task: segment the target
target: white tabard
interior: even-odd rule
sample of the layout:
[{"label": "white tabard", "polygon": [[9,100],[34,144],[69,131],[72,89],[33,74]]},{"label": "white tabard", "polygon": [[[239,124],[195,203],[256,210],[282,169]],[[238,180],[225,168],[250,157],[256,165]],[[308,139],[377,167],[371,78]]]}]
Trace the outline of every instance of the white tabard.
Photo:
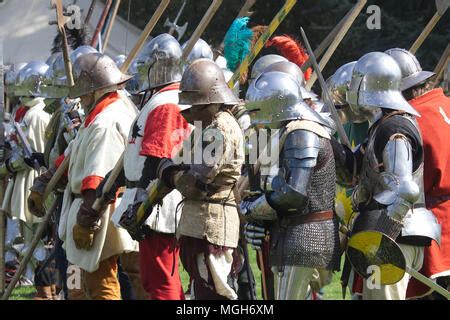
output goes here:
[{"label": "white tabard", "polygon": [[[178,105],[178,84],[172,84],[154,95],[145,105],[134,122],[129,133],[127,146],[124,158],[124,169],[127,180],[135,182],[141,179],[145,161],[147,157],[141,154],[144,137],[147,121],[152,112],[159,107],[164,108],[169,104]],[[182,199],[182,195],[176,190],[172,190],[163,200],[163,204],[154,208],[146,223],[153,230],[164,233],[175,233],[175,228],[178,223],[181,212],[181,206],[176,210],[178,205]],[[134,203],[137,188],[126,188],[120,204],[117,208],[112,217],[112,221],[119,227],[118,223],[122,215],[129,205]],[[174,132],[174,140],[177,136],[178,132]]]},{"label": "white tabard", "polygon": [[60,221],[66,220],[66,227],[60,228],[60,236],[64,241],[68,261],[89,272],[93,272],[98,269],[99,262],[112,256],[136,250],[137,243],[133,241],[125,230],[116,228],[110,221],[110,215],[113,211],[117,203],[109,207],[101,219],[101,228],[96,233],[93,246],[89,251],[77,249],[73,239],[72,229],[76,222],[77,214],[82,203],[82,198],[73,198],[73,194],[77,195],[81,193],[83,184],[91,177],[103,177],[112,170],[125,148],[127,134],[137,113],[135,106],[120,98],[110,104],[95,116],[94,120],[86,127],[84,123],[70,146],[70,162],[68,172],[69,183],[65,193],[63,207],[69,212],[62,212],[62,216],[68,215]]},{"label": "white tabard", "polygon": [[[41,219],[34,216],[29,212],[27,204],[27,199],[30,193],[29,189],[32,187],[34,179],[39,175],[39,172],[28,167],[27,169],[19,172],[8,182],[13,185],[13,189],[12,196],[8,199],[5,198],[5,207],[11,215],[29,224],[38,223]],[[41,101],[29,109],[21,121],[22,129],[33,151],[41,153],[44,152],[45,140],[45,130],[50,120],[50,116],[47,112],[43,111],[45,104]]]}]

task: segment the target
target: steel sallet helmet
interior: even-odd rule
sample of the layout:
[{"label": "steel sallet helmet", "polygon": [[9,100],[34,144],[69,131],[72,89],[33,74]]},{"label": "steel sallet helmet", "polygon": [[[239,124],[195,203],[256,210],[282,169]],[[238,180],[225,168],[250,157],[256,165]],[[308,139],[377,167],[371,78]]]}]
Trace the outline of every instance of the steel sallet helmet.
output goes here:
[{"label": "steel sallet helmet", "polygon": [[[194,61],[201,58],[205,58],[208,59],[213,60],[213,52],[211,48],[207,42],[200,38],[197,41],[189,54],[186,59],[186,63],[189,65],[190,64]],[[181,47],[183,51],[184,51],[189,41],[187,41]]]},{"label": "steel sallet helmet", "polygon": [[4,80],[5,90],[7,95],[10,96],[14,96],[14,91],[16,83],[16,78],[18,73],[21,69],[27,65],[27,63],[19,63],[11,66],[9,70],[5,72]]},{"label": "steel sallet helmet", "polygon": [[391,48],[393,49],[386,50],[385,53],[391,56],[397,63],[400,68],[402,74],[402,78],[400,86],[400,90],[403,91],[420,84],[431,77],[435,75],[435,73],[428,71],[423,71],[421,66],[418,60],[412,53],[407,50],[398,48]]},{"label": "steel sallet helmet", "polygon": [[418,112],[404,99],[399,89],[401,78],[401,71],[395,60],[387,54],[380,52],[372,52],[366,54],[359,59],[355,65],[353,71],[349,89],[346,95],[346,100],[349,104],[353,114],[371,121],[381,112],[381,108],[403,111],[413,115],[419,116]]},{"label": "steel sallet helmet", "polygon": [[39,92],[39,88],[43,81],[45,74],[50,66],[41,61],[31,61],[18,72],[16,77],[14,94],[17,96],[42,96]]},{"label": "steel sallet helmet", "polygon": [[77,98],[96,91],[102,90],[106,93],[116,91],[119,85],[123,84],[131,78],[130,75],[122,73],[117,67],[113,60],[109,57],[100,53],[88,53],[80,56],[73,64],[73,73],[75,85],[69,89],[69,98]]},{"label": "steel sallet helmet", "polygon": [[271,64],[278,62],[283,61],[287,62],[288,60],[282,56],[274,54],[269,54],[261,57],[254,63],[251,72],[251,76],[249,80],[249,82],[250,82],[256,79],[264,70],[266,68]]},{"label": "steel sallet helmet", "polygon": [[43,80],[43,84],[40,88],[41,95],[47,98],[62,98],[68,95],[68,86],[64,60],[62,52],[57,53],[53,62],[49,67],[47,71]]},{"label": "steel sallet helmet", "polygon": [[182,63],[181,59],[182,55],[182,51],[179,43],[174,37],[166,33],[157,36],[147,43],[143,50],[136,60],[137,69],[139,74],[139,91],[143,91],[180,81],[182,76]]},{"label": "steel sallet helmet", "polygon": [[269,72],[274,71],[283,72],[288,74],[292,76],[298,83],[300,88],[300,92],[303,99],[311,99],[316,96],[311,94],[312,93],[306,89],[306,83],[304,79],[304,75],[300,68],[296,64],[289,61],[282,61],[276,62],[271,64],[264,69],[263,72]]},{"label": "steel sallet helmet", "polygon": [[338,68],[332,76],[328,78],[326,82],[331,94],[331,96],[335,105],[340,119],[342,123],[352,122],[357,123],[361,123],[367,121],[365,117],[354,114],[351,109],[346,100],[346,94],[349,89],[352,76],[353,70],[357,62],[353,61],[345,64]]},{"label": "steel sallet helmet", "polygon": [[262,73],[257,79],[250,84],[246,94],[246,109],[249,111],[253,125],[263,125],[272,128],[280,128],[285,120],[304,119],[316,122],[326,126],[327,124],[318,113],[311,109],[303,100],[301,96],[298,82],[290,75],[284,72],[272,71]]},{"label": "steel sallet helmet", "polygon": [[240,101],[228,86],[225,80],[224,74],[221,68],[214,62],[208,59],[197,59],[186,69],[181,80],[179,98],[179,104],[186,105],[195,105],[218,104],[235,105]]},{"label": "steel sallet helmet", "polygon": [[97,53],[98,51],[94,48],[92,46],[86,45],[82,45],[75,49],[70,55],[70,59],[72,64],[81,56],[85,54],[93,53]]},{"label": "steel sallet helmet", "polygon": [[[129,93],[134,94],[139,92],[139,85],[138,81],[139,75],[138,73],[136,60],[134,59],[131,63],[130,67],[129,67],[127,72],[133,76],[126,84],[125,88]],[[120,54],[113,59],[118,68],[121,69],[122,65],[126,62],[127,56]]]}]

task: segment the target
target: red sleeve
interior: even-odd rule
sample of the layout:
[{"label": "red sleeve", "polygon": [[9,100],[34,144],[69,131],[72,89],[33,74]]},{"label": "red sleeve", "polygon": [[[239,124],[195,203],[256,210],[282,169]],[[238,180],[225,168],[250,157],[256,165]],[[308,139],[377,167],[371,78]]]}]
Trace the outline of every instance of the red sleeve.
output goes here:
[{"label": "red sleeve", "polygon": [[64,160],[65,159],[65,155],[64,153],[60,155],[54,162],[54,163],[56,167],[56,168],[60,168],[59,167]]},{"label": "red sleeve", "polygon": [[175,104],[163,104],[151,111],[147,119],[144,132],[140,154],[144,156],[151,156],[161,158],[170,158],[179,150],[174,150],[175,147],[181,147],[181,143],[188,135],[190,130],[189,125],[180,112],[179,106]]},{"label": "red sleeve", "polygon": [[[65,155],[64,153],[62,154],[57,158],[56,159],[54,162],[56,168],[60,168],[59,167],[64,160],[65,159]],[[64,174],[67,178],[68,174],[68,169],[66,169],[65,173]]]},{"label": "red sleeve", "polygon": [[88,176],[82,180],[81,192],[85,191],[86,190],[91,189],[95,190],[104,178],[99,176]]}]

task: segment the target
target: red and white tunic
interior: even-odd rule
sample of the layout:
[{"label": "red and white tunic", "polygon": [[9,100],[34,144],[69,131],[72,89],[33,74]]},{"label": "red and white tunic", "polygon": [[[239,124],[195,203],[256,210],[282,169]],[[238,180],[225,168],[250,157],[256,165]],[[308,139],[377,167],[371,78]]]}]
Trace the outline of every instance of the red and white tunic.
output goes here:
[{"label": "red and white tunic", "polygon": [[83,201],[79,196],[86,189],[96,189],[107,173],[112,170],[125,149],[127,141],[127,135],[137,113],[137,109],[117,92],[109,94],[98,103],[86,118],[75,138],[69,146],[70,150],[70,162],[68,170],[68,185],[65,192],[61,222],[63,224],[59,231],[61,239],[65,241],[65,248],[68,261],[79,266],[88,272],[93,272],[98,269],[99,262],[112,256],[135,250],[136,244],[125,230],[116,228],[110,221],[110,214],[114,211],[115,205],[109,206],[101,220],[101,228],[96,234],[93,247],[89,250],[78,250],[73,240],[72,230],[76,222],[77,214]]},{"label": "red and white tunic", "polygon": [[[189,125],[181,114],[178,102],[179,83],[175,83],[167,86],[155,93],[145,105],[134,122],[128,136],[128,144],[125,151],[124,164],[125,176],[128,181],[136,182],[141,179],[145,161],[148,156],[160,158],[171,158],[177,153],[182,142],[188,133],[190,132]],[[152,230],[163,233],[173,234],[180,218],[181,208],[176,208],[183,198],[177,190],[173,190],[164,198],[161,206],[155,207],[152,213],[146,222]],[[124,193],[120,204],[115,211],[112,219],[117,227],[121,216],[128,206],[134,202],[137,188],[127,188]]]}]

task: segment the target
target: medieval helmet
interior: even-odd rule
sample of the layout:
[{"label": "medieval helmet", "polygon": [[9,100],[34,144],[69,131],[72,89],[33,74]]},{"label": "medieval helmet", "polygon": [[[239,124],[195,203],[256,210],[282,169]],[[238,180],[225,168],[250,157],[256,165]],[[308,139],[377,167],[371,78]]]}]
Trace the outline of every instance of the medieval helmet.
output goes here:
[{"label": "medieval helmet", "polygon": [[54,54],[53,52],[45,62],[47,65],[51,66],[55,61],[61,53],[62,52],[55,52]]},{"label": "medieval helmet", "polygon": [[251,79],[248,81],[250,82],[256,79],[264,70],[267,67],[271,64],[278,62],[283,61],[287,62],[288,60],[282,56],[274,54],[269,54],[261,57],[254,63],[251,72]]},{"label": "medieval helmet", "polygon": [[228,86],[225,80],[224,73],[216,63],[208,59],[197,59],[185,70],[181,80],[179,98],[179,104],[188,105],[224,104],[229,105],[234,105],[240,101]]},{"label": "medieval helmet", "polygon": [[428,71],[423,71],[421,66],[419,62],[415,56],[410,52],[404,49],[396,48],[391,48],[393,49],[386,50],[385,53],[391,56],[397,63],[400,68],[402,74],[402,78],[400,86],[400,90],[403,91],[415,86],[423,82],[431,77],[435,75],[435,73]]},{"label": "medieval helmet", "polygon": [[113,58],[113,60],[114,62],[118,68],[122,68],[121,67],[124,63],[125,62],[127,57],[125,55],[121,54],[120,54]]},{"label": "medieval helmet", "polygon": [[[200,38],[197,41],[189,54],[186,59],[186,63],[189,64],[198,59],[203,58],[213,60],[213,53],[211,48],[208,44],[207,42]],[[189,41],[187,41],[181,47],[183,51],[184,51]]]},{"label": "medieval helmet", "polygon": [[72,63],[72,64],[81,56],[85,54],[93,53],[97,53],[98,51],[94,48],[91,46],[87,45],[83,45],[78,47],[70,54],[70,59]]},{"label": "medieval helmet", "polygon": [[67,96],[68,92],[68,86],[64,60],[62,52],[57,53],[53,62],[49,67],[44,77],[43,82],[43,86],[40,87],[40,91],[44,97],[49,98],[61,98]]},{"label": "medieval helmet", "polygon": [[264,69],[263,72],[269,72],[274,71],[283,72],[288,74],[292,76],[298,83],[300,87],[300,92],[303,99],[311,99],[318,96],[312,94],[311,92],[306,89],[306,84],[302,70],[296,64],[289,61],[280,61],[271,64]]},{"label": "medieval helmet", "polygon": [[352,73],[355,66],[357,62],[353,61],[345,64],[337,69],[333,75],[327,79],[327,85],[329,89],[334,103],[336,107],[337,112],[342,123],[352,122],[359,123],[365,122],[367,120],[366,118],[353,113],[351,109],[346,100],[346,94],[349,89],[350,84],[352,77]]},{"label": "medieval helmet", "polygon": [[39,92],[39,88],[42,84],[45,74],[50,66],[41,61],[31,61],[18,72],[16,77],[14,94],[17,96],[42,96]]},{"label": "medieval helmet", "polygon": [[[139,76],[138,73],[136,60],[134,59],[128,69],[128,73],[132,75],[133,77],[126,83],[125,87],[128,92],[132,94],[138,93],[139,91],[139,85],[138,80]],[[128,57],[122,54],[121,54],[117,56],[113,59],[113,60],[120,70],[122,66],[125,62]]]},{"label": "medieval helmet", "polygon": [[368,120],[373,119],[375,115],[380,113],[381,108],[403,111],[413,115],[419,115],[417,111],[404,99],[399,89],[401,78],[401,71],[395,60],[387,54],[380,52],[372,52],[366,54],[359,59],[355,65],[352,73],[352,77],[349,88],[346,94],[346,101],[348,102],[353,113]]},{"label": "medieval helmet", "polygon": [[16,78],[18,73],[21,69],[27,65],[27,63],[19,63],[11,66],[5,73],[4,79],[4,83],[7,95],[9,96],[13,96],[14,94],[14,88],[16,84]]},{"label": "medieval helmet", "polygon": [[138,57],[136,62],[139,75],[139,91],[143,91],[176,82],[180,81],[181,77],[181,64],[182,51],[179,43],[174,37],[166,33],[157,36],[147,43],[140,55]]},{"label": "medieval helmet", "polygon": [[250,114],[253,125],[263,125],[273,128],[279,128],[283,121],[298,119],[306,119],[328,126],[319,114],[310,108],[303,100],[300,93],[299,83],[290,75],[284,72],[272,71],[262,73],[259,77],[250,84],[246,94],[246,107]]},{"label": "medieval helmet", "polygon": [[111,92],[117,90],[118,86],[128,81],[131,77],[130,75],[124,74],[119,70],[113,60],[109,57],[100,53],[90,53],[81,55],[74,63],[73,68],[73,73],[75,85],[70,88],[69,94],[70,98],[76,98],[93,92],[99,90],[104,90],[105,92]]}]

